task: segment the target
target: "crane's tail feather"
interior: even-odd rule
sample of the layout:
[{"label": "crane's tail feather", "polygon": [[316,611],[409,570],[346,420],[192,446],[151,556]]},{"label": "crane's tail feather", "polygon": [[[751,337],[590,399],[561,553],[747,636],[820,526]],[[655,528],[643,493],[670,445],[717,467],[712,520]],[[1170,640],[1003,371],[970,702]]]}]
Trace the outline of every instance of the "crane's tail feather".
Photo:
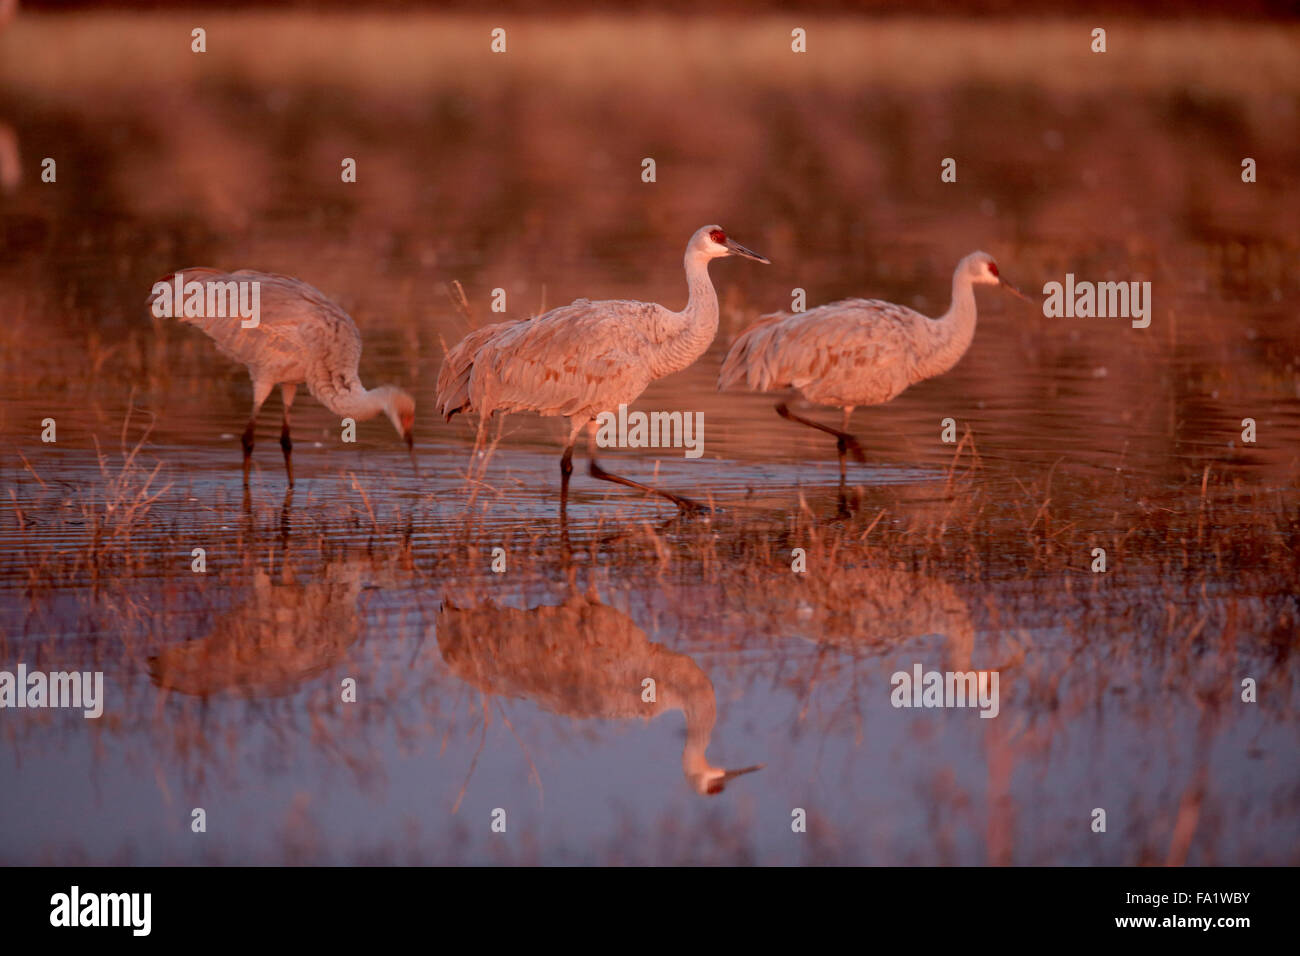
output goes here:
[{"label": "crane's tail feather", "polygon": [[[174,288],[177,276],[181,276],[185,283],[192,280],[204,281],[213,277],[226,276],[227,272],[209,267],[187,267],[168,274],[155,281],[151,287],[151,291],[145,303],[152,315],[154,304],[161,294],[153,291],[160,283]],[[171,317],[186,321],[183,310],[173,304]]]},{"label": "crane's tail feather", "polygon": [[436,405],[438,412],[446,421],[459,411],[471,412],[470,380],[477,354],[480,349],[504,329],[514,326],[515,322],[494,324],[472,331],[448,352],[439,371],[436,388]]},{"label": "crane's tail feather", "polygon": [[742,382],[752,389],[763,391],[772,387],[771,375],[767,373],[767,352],[776,331],[776,324],[788,317],[783,312],[762,317],[756,324],[746,330],[733,342],[724,359],[718,381],[718,389],[722,390]]}]

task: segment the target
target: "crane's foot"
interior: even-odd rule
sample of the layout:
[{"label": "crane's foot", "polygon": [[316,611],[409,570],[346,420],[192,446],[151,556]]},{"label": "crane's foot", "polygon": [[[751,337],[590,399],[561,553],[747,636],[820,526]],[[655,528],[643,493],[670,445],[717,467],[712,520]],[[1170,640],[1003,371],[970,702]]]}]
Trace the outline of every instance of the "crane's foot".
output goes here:
[{"label": "crane's foot", "polygon": [[858,440],[848,433],[837,433],[837,448],[842,460],[846,454],[851,455],[855,462],[862,464],[866,464],[866,457],[865,452]]},{"label": "crane's foot", "polygon": [[709,515],[720,513],[721,509],[717,508],[689,499],[678,496],[669,496],[678,506],[681,511],[684,515],[694,516],[701,515]]}]

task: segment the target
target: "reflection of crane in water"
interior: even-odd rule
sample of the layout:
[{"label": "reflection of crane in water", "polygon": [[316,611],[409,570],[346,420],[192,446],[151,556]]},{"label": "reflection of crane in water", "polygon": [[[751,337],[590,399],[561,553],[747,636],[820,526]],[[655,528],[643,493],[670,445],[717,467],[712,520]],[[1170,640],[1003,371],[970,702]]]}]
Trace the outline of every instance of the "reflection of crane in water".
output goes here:
[{"label": "reflection of crane in water", "polygon": [[350,315],[310,284],[292,277],[242,270],[230,274],[196,266],[162,278],[160,282],[174,285],[177,275],[203,283],[256,283],[259,296],[259,324],[245,328],[239,315],[184,316],[180,301],[172,304],[176,320],[200,327],[224,355],[247,366],[253,385],[253,410],[242,436],[244,481],[247,486],[258,413],[276,385],[280,385],[283,408],[281,443],[289,484],[294,485],[289,416],[298,384],[305,383],[310,393],[335,415],[360,421],[385,413],[407,445],[414,465],[413,428],[415,404],[409,393],[389,384],[366,390],[357,374],[362,348],[361,336]]},{"label": "reflection of crane in water", "polygon": [[[757,617],[755,631],[764,626],[777,628],[779,635],[801,635],[820,649],[807,680],[802,718],[811,706],[814,688],[823,683],[845,685],[853,699],[866,687],[878,687],[857,673],[857,661],[900,649],[918,639],[936,636],[943,638],[943,670],[965,672],[971,669],[975,631],[968,605],[948,582],[916,572],[889,569],[849,568],[822,575],[798,575],[797,587],[765,590],[766,599],[748,601],[746,610]],[[853,708],[861,734],[861,718],[856,703]]]},{"label": "reflection of crane in water", "polygon": [[972,343],[976,322],[975,284],[1000,285],[1022,298],[1026,297],[1000,277],[994,258],[980,251],[962,258],[953,273],[951,308],[936,320],[903,306],[879,300],[847,299],[799,313],[778,313],[766,316],[736,339],[726,355],[718,381],[719,389],[740,383],[759,391],[790,389],[812,403],[843,408],[842,426],[839,430],[796,415],[789,410],[787,397],[775,407],[780,416],[836,436],[842,481],[845,476],[845,453],[851,451],[857,460],[864,460],[860,443],[846,431],[854,406],[887,403],[911,385],[946,372],[958,362]]},{"label": "reflection of crane in water", "polygon": [[[626,615],[599,602],[595,597],[574,593],[562,604],[521,609],[488,604],[463,609],[446,600],[438,619],[437,638],[441,654],[453,673],[485,694],[528,699],[549,712],[577,719],[650,719],[670,710],[682,710],[686,721],[686,740],[682,755],[682,769],[689,783],[700,794],[720,793],[728,780],[760,767],[731,771],[711,766],[705,756],[716,720],[716,699],[711,681],[691,658],[652,642]],[[655,702],[644,702],[642,681],[649,677],[655,681]]]},{"label": "reflection of crane in water", "polygon": [[339,662],[360,633],[357,600],[361,588],[359,570],[349,565],[330,564],[322,576],[296,580],[286,570],[280,583],[273,583],[269,574],[259,568],[253,575],[251,594],[243,603],[217,616],[203,638],[164,648],[148,660],[152,680],[159,687],[198,697],[228,692],[251,697],[288,695],[297,686]]},{"label": "reflection of crane in water", "polygon": [[799,605],[796,613],[802,626],[816,643],[848,649],[895,647],[909,639],[937,635],[943,638],[946,670],[963,671],[970,669],[974,642],[974,629],[968,605],[947,581],[916,572],[889,569],[849,568],[826,575],[800,577],[803,586],[789,594],[791,602]]},{"label": "reflection of crane in water", "polygon": [[654,303],[621,300],[599,301],[579,300],[529,320],[499,323],[473,331],[448,352],[437,378],[437,405],[448,420],[457,412],[477,412],[481,425],[495,412],[535,411],[544,416],[567,416],[569,433],[561,461],[561,515],[566,509],[574,446],[581,430],[588,430],[589,471],[592,476],[667,498],[686,510],[699,507],[687,499],[605,472],[594,459],[597,416],[633,402],[651,382],[692,365],[708,348],[716,335],[719,316],[718,300],[707,269],[712,259],[736,255],[767,263],[767,259],[733,241],[719,226],[705,226],[696,231],[688,242],[684,259],[690,298],[680,313]]}]

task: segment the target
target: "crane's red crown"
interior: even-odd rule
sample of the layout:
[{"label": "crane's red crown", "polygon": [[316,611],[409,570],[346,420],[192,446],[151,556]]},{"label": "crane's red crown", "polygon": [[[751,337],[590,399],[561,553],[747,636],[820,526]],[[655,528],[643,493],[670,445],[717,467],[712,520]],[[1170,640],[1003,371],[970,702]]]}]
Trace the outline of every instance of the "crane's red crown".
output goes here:
[{"label": "crane's red crown", "polygon": [[720,229],[714,229],[709,234],[711,240],[719,244],[725,244],[727,238],[725,232]]},{"label": "crane's red crown", "polygon": [[989,271],[993,276],[998,277],[999,273],[997,265],[993,262],[987,262],[987,267]]}]

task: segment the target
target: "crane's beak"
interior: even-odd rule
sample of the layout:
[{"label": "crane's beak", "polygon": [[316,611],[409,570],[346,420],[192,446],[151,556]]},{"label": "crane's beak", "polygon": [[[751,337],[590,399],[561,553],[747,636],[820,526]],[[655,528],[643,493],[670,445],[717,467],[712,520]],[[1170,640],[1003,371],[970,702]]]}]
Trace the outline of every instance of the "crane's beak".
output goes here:
[{"label": "crane's beak", "polygon": [[1021,299],[1032,304],[1035,304],[1033,300],[1023,293],[1017,288],[999,276],[999,282],[1002,288]]},{"label": "crane's beak", "polygon": [[770,260],[763,256],[758,254],[729,238],[725,241],[725,246],[732,255],[737,255],[752,259],[765,264],[770,264]]},{"label": "crane's beak", "polygon": [[737,770],[724,770],[720,772],[713,768],[707,774],[702,774],[696,783],[697,791],[702,794],[715,795],[723,792],[728,781],[740,776],[761,770],[765,766],[761,764]]}]

